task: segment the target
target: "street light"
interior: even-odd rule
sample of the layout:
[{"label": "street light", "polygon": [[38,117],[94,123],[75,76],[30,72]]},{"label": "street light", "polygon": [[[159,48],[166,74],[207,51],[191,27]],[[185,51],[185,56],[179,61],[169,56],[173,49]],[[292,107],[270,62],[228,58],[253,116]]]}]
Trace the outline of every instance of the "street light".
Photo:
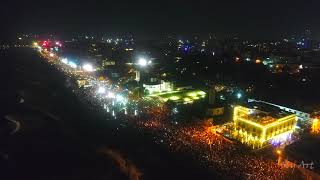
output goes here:
[{"label": "street light", "polygon": [[276,152],[278,155],[278,164],[280,165],[282,162],[282,158],[281,154],[282,156],[282,151],[278,149]]},{"label": "street light", "polygon": [[141,67],[147,66],[148,63],[146,59],[144,58],[139,58],[138,63],[138,65],[143,66]]},{"label": "street light", "polygon": [[281,151],[279,150],[276,151],[278,155],[281,155]]}]

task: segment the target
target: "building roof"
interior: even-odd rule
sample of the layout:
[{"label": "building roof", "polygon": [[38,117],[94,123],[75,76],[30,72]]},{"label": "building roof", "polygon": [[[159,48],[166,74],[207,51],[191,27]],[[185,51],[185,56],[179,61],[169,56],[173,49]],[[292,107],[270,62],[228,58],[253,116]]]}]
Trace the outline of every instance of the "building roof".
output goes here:
[{"label": "building roof", "polygon": [[264,103],[254,102],[250,102],[245,105],[245,107],[249,109],[249,112],[247,117],[246,118],[251,121],[258,123],[262,125],[266,125],[274,122],[281,118],[283,118],[292,114],[280,109],[280,108],[270,105]]}]

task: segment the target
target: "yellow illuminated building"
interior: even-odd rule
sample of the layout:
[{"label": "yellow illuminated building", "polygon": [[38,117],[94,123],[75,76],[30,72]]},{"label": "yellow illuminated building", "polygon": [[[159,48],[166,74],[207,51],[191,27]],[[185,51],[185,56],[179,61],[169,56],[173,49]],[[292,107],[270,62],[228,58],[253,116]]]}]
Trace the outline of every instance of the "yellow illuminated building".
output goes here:
[{"label": "yellow illuminated building", "polygon": [[319,134],[320,132],[320,123],[318,118],[314,118],[312,123],[312,127],[311,132],[314,134]]},{"label": "yellow illuminated building", "polygon": [[258,107],[252,108],[248,108],[241,106],[236,106],[233,113],[234,129],[233,134],[235,138],[246,144],[255,148],[259,148],[265,145],[273,140],[279,139],[280,140],[293,132],[297,121],[297,118],[295,114],[289,114],[282,112],[266,112],[256,108]]}]

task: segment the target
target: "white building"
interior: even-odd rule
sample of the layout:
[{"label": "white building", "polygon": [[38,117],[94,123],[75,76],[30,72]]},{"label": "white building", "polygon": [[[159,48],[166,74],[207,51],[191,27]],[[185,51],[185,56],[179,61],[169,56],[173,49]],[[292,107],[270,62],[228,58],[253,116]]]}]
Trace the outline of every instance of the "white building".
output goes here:
[{"label": "white building", "polygon": [[159,84],[159,82],[156,82],[148,84],[143,84],[143,86],[149,93],[150,94],[162,92],[167,91],[171,91],[173,88],[173,84],[171,82],[167,82],[163,80],[161,80]]}]

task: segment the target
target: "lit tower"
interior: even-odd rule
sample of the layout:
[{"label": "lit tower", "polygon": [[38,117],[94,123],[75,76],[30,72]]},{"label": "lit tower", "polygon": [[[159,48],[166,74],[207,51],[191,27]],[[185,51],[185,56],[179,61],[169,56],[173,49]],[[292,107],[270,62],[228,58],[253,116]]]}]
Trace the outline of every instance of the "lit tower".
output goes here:
[{"label": "lit tower", "polygon": [[135,73],[136,71],[136,76],[135,80],[139,82],[140,82],[141,78],[141,69],[142,69],[151,64],[151,63],[150,59],[148,62],[145,58],[139,58],[138,62],[135,64],[139,66],[139,67],[140,68],[136,69]]},{"label": "lit tower", "polygon": [[140,71],[138,70],[134,71],[136,72],[136,77],[135,79],[138,83],[140,80]]}]

